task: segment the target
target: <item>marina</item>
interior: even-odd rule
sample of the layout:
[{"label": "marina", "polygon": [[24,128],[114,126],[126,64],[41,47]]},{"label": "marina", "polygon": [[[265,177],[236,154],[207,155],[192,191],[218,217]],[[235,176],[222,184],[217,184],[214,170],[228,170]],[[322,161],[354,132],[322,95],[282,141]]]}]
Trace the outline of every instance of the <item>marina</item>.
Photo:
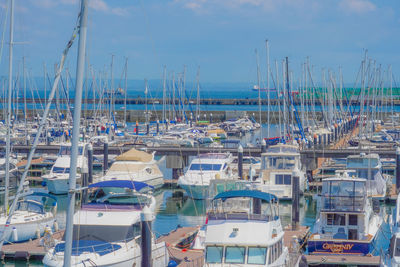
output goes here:
[{"label": "marina", "polygon": [[[97,0],[61,1],[0,1],[0,23],[2,30],[0,65],[4,73],[0,80],[0,266],[91,267],[252,267],[360,266],[400,267],[400,88],[397,83],[396,54],[386,45],[397,41],[398,17],[391,4],[362,0],[316,3],[312,0],[297,3],[266,1],[222,1],[212,4],[209,0],[149,1],[138,3]],[[361,30],[351,29],[344,41],[339,38],[342,28],[352,28],[354,23],[370,28],[367,35],[354,41],[350,36],[363,34]],[[264,47],[255,50],[249,66],[244,52],[255,43]],[[323,33],[328,32],[330,43],[307,37],[307,32],[318,27],[314,35],[324,40]],[[251,39],[252,35],[265,35],[265,30],[280,41]],[[373,47],[374,51],[360,50],[360,45]],[[20,38],[32,39],[32,43],[19,42]],[[155,76],[154,68],[161,70],[160,78]],[[313,21],[308,29],[302,20]],[[382,33],[371,41],[372,32]],[[332,41],[331,27],[338,36]],[[302,51],[316,53],[302,57]],[[279,30],[271,32],[271,23]],[[180,42],[188,36],[190,43]],[[56,16],[57,24],[49,19]],[[393,35],[389,42],[385,35]]]}]

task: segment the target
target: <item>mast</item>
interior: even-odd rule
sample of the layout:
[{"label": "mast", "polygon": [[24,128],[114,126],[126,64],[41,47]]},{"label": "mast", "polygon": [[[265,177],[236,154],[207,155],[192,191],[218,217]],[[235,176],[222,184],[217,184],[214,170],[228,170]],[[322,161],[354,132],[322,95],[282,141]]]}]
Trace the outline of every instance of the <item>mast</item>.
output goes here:
[{"label": "mast", "polygon": [[9,176],[10,178],[9,171],[10,167],[9,163],[10,153],[10,149],[11,119],[11,111],[12,81],[13,59],[13,38],[14,16],[14,0],[11,0],[10,5],[10,24],[9,43],[9,65],[8,88],[8,92],[7,115],[7,125],[6,148],[6,155],[5,178],[5,183],[4,206],[4,210],[6,215],[8,215],[8,211],[9,191],[8,193],[9,185]]},{"label": "mast", "polygon": [[163,98],[162,103],[163,107],[162,114],[162,122],[164,123],[166,120],[166,67],[164,64],[163,73]]},{"label": "mast", "polygon": [[25,57],[23,57],[23,84],[24,90],[23,88],[24,100],[24,117],[25,131],[27,137],[28,135],[27,118],[27,110],[26,93],[26,76],[25,61]]},{"label": "mast", "polygon": [[[255,49],[256,58],[257,68],[257,78],[258,94],[258,98],[259,114],[260,132],[260,140],[262,137],[262,130],[261,113],[261,95],[260,78],[260,69],[259,60],[258,51],[259,50]],[[260,141],[261,143],[261,140]]]},{"label": "mast", "polygon": [[199,83],[200,75],[200,66],[198,67],[197,76],[197,90],[196,107],[196,115],[195,113],[196,119],[196,123],[199,119],[200,115],[200,81]]},{"label": "mast", "polygon": [[114,95],[114,82],[113,71],[114,55],[112,55],[111,62],[111,80],[110,95],[109,100],[110,98],[109,115],[109,133],[108,135],[110,141],[111,139],[111,125],[113,113],[113,109]]},{"label": "mast", "polygon": [[77,65],[75,100],[74,117],[72,134],[71,155],[68,198],[68,205],[65,235],[66,238],[64,260],[64,267],[70,267],[71,265],[72,246],[73,236],[73,220],[75,203],[76,185],[76,174],[77,168],[78,146],[81,112],[82,94],[83,80],[85,65],[85,51],[86,45],[87,23],[87,0],[81,0],[81,5],[79,33],[79,43]]},{"label": "mast", "polygon": [[128,62],[128,58],[126,58],[125,65],[125,87],[124,104],[124,122],[125,128],[127,124],[126,124],[127,106],[127,72]]},{"label": "mast", "polygon": [[145,92],[144,90],[145,98],[145,122],[147,128],[148,122],[148,105],[147,107],[148,99],[148,82],[146,78],[145,81]]},{"label": "mast", "polygon": [[268,40],[266,40],[266,44],[267,62],[267,107],[268,105],[267,112],[267,137],[270,138],[270,76],[269,78],[270,72],[270,66],[269,49],[269,45]]}]

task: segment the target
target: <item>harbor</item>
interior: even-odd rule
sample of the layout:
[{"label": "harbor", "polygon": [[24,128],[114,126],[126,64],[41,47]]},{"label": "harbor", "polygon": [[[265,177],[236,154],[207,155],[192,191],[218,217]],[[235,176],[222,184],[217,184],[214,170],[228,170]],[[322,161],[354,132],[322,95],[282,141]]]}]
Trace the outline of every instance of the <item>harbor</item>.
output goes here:
[{"label": "harbor", "polygon": [[344,267],[400,267],[400,88],[398,84],[398,50],[395,46],[400,36],[397,10],[400,6],[393,1],[359,0],[337,1],[264,1],[252,0],[212,1],[208,0],[126,1],[87,0],[34,1],[0,0],[0,26],[2,33],[0,49],[0,232],[0,266],[89,267]]}]

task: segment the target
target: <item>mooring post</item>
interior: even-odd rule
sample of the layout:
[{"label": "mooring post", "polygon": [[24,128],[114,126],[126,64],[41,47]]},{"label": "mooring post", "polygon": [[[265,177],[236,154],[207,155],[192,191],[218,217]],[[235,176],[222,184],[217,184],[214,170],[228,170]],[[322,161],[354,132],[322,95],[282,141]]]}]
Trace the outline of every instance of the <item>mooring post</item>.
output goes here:
[{"label": "mooring post", "polygon": [[47,132],[47,145],[50,145],[51,141],[51,133],[49,132]]},{"label": "mooring post", "polygon": [[334,139],[336,143],[338,140],[338,127],[336,123],[334,125]]},{"label": "mooring post", "polygon": [[90,144],[88,144],[88,180],[89,184],[93,183],[93,146]]},{"label": "mooring post", "polygon": [[396,185],[397,193],[399,193],[400,191],[400,147],[397,147],[396,150]]},{"label": "mooring post", "polygon": [[141,261],[141,266],[152,267],[152,235],[151,226],[153,219],[154,221],[154,216],[149,207],[145,206],[142,211],[141,216],[141,252],[142,256]]},{"label": "mooring post", "polygon": [[150,124],[148,123],[146,123],[146,135],[148,136],[150,132]]},{"label": "mooring post", "polygon": [[299,222],[299,193],[300,195],[299,188],[299,182],[298,169],[297,171],[296,168],[293,170],[292,177],[292,230],[296,230]]},{"label": "mooring post", "polygon": [[156,129],[156,135],[160,134],[159,133],[159,120],[157,120]]},{"label": "mooring post", "polygon": [[314,148],[318,147],[317,146],[317,141],[318,135],[316,134],[314,134],[313,138],[314,136]]},{"label": "mooring post", "polygon": [[104,141],[104,147],[103,151],[104,155],[103,160],[103,173],[105,174],[108,168],[108,156],[109,150],[108,152],[108,147],[109,145],[107,140],[105,143]]},{"label": "mooring post", "polygon": [[263,138],[261,142],[261,153],[266,153],[267,149],[267,144],[264,138]]},{"label": "mooring post", "polygon": [[139,135],[139,124],[137,120],[136,123],[136,135]]},{"label": "mooring post", "polygon": [[239,143],[238,150],[238,173],[239,179],[243,179],[243,148]]}]

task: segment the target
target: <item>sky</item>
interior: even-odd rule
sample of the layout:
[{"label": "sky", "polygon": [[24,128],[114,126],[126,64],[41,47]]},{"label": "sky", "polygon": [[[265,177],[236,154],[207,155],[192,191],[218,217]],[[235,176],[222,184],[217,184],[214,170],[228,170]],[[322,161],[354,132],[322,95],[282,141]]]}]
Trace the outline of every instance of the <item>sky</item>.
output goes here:
[{"label": "sky", "polygon": [[[195,81],[198,68],[200,68],[200,82],[223,83],[257,83],[257,63],[255,50],[258,50],[262,80],[266,75],[266,58],[265,39],[269,40],[271,66],[275,69],[275,59],[280,63],[287,55],[295,80],[301,76],[301,65],[308,58],[317,80],[321,80],[321,69],[337,74],[341,66],[345,83],[354,83],[366,48],[369,56],[385,69],[391,64],[395,78],[400,74],[400,55],[398,48],[400,37],[400,0],[375,1],[371,0],[89,0],[89,21],[87,45],[87,58],[95,73],[106,72],[110,74],[111,59],[114,54],[114,77],[121,77],[126,58],[128,58],[128,79],[161,79],[165,65],[168,77],[177,76],[185,70],[187,81]],[[22,57],[26,58],[27,72],[33,76],[42,76],[45,68],[52,73],[75,26],[79,9],[79,0],[15,0],[15,19],[14,74],[22,70]],[[0,66],[0,75],[8,74],[8,30],[4,31],[5,12],[8,0],[0,0],[1,32],[5,34]],[[67,67],[75,77],[77,40],[68,56]]]}]

